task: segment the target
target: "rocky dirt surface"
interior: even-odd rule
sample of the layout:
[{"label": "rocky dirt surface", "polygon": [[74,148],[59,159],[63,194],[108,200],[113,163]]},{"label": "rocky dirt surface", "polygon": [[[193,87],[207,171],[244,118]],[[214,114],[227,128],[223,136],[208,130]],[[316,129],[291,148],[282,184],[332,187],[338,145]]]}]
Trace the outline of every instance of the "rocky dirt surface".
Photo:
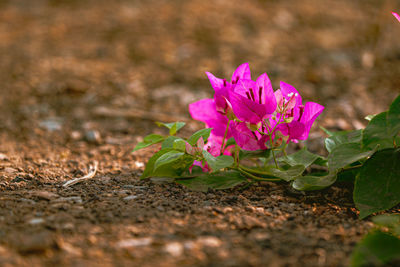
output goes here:
[{"label": "rocky dirt surface", "polygon": [[[372,226],[368,219],[360,222],[352,202],[351,188],[338,184],[326,190],[304,194],[290,190],[287,184],[262,183],[245,189],[239,188],[224,191],[194,192],[175,184],[138,180],[144,165],[156,148],[131,154],[132,147],[148,133],[164,131],[155,126],[154,121],[189,121],[183,136],[203,126],[199,123],[191,122],[187,110],[188,103],[213,95],[204,72],[210,71],[221,77],[228,77],[239,63],[249,62],[255,76],[267,71],[276,90],[281,79],[294,85],[307,101],[317,101],[327,107],[318,124],[332,130],[362,128],[365,124],[364,116],[383,111],[400,91],[400,26],[390,14],[390,10],[400,10],[399,1],[347,0],[278,0],[274,1],[204,0],[87,1],[65,0],[0,0],[0,266],[347,266],[353,247]],[[89,166],[96,162],[100,165],[94,178],[69,187],[61,186],[67,181],[87,174]],[[322,133],[316,126],[306,145],[313,151],[324,153]]]}]

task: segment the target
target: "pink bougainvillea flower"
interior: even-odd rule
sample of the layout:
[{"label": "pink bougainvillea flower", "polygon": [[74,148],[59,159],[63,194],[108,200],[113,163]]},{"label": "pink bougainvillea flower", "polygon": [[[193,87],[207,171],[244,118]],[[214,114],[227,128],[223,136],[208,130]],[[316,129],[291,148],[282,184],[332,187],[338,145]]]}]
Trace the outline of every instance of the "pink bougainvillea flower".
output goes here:
[{"label": "pink bougainvillea flower", "polygon": [[273,90],[268,76],[264,73],[258,78],[256,82],[246,79],[239,80],[237,86],[230,92],[230,100],[232,107],[234,113],[239,120],[253,124],[259,124],[267,114],[272,114],[276,109],[277,105]]},{"label": "pink bougainvillea flower", "polygon": [[229,93],[241,79],[251,79],[251,75],[249,65],[248,63],[244,63],[237,68],[232,75],[231,82],[229,82],[225,79],[221,79],[216,77],[210,72],[206,72],[212,86],[215,91],[214,100],[215,98],[216,107],[217,111],[223,114],[228,113],[230,108],[229,97]]},{"label": "pink bougainvillea flower", "polygon": [[[294,87],[281,81],[281,94],[276,92],[277,98],[282,97],[282,99],[277,99],[278,105],[278,111],[282,113],[276,115],[276,120],[279,122],[287,122],[277,126],[277,129],[285,136],[289,136],[288,141],[307,140],[311,127],[315,120],[322,112],[324,108],[322,105],[312,102],[307,102],[304,107],[302,103],[302,99],[300,95]],[[271,124],[277,123],[276,121]]]},{"label": "pink bougainvillea flower", "polygon": [[400,22],[400,15],[394,12],[392,12],[393,16]]},{"label": "pink bougainvillea flower", "polygon": [[[217,112],[216,108],[215,99],[203,99],[189,105],[189,111],[193,119],[201,121],[205,123],[207,128],[213,128],[211,132],[214,136],[218,136],[223,137],[225,133],[226,128],[229,121],[227,117]],[[226,138],[230,138],[232,136],[229,130]]]},{"label": "pink bougainvillea flower", "polygon": [[266,145],[265,144],[269,137],[266,135],[261,135],[259,132],[250,130],[245,122],[234,122],[230,125],[231,127],[232,133],[234,138],[236,142],[242,149],[251,151],[263,149],[267,149]]},{"label": "pink bougainvillea flower", "polygon": [[[224,138],[220,136],[216,136],[213,134],[212,133],[208,139],[207,143],[204,148],[207,151],[212,155],[215,157],[220,156],[221,154],[221,148],[223,139]],[[231,155],[231,148],[233,148],[233,146],[229,146],[224,150],[223,155]]]},{"label": "pink bougainvillea flower", "polygon": [[[223,137],[219,136],[215,136],[215,135],[211,133],[208,139],[207,144],[204,145],[204,141],[201,137],[197,143],[197,147],[192,147],[190,144],[186,143],[186,151],[187,153],[192,155],[201,154],[203,149],[207,151],[212,155],[215,157],[217,157],[221,155],[221,148]],[[203,172],[207,172],[211,171],[210,167],[208,166],[207,162],[200,162],[202,161],[195,160],[192,167],[195,166],[201,167]],[[232,150],[234,146],[229,146],[224,150],[223,155],[232,155],[231,150]]]}]

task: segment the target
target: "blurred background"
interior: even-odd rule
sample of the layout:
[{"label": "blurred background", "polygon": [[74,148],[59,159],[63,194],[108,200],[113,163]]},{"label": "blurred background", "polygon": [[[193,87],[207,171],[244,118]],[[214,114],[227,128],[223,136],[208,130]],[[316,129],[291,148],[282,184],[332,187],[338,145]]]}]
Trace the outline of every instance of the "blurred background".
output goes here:
[{"label": "blurred background", "polygon": [[[317,101],[327,107],[319,124],[332,129],[350,129],[363,127],[365,115],[383,111],[400,91],[400,25],[391,14],[391,11],[400,11],[400,2],[396,0],[252,0],[248,1],[230,0],[119,0],[115,1],[95,0],[0,0],[0,93],[1,131],[10,138],[40,138],[54,132],[65,141],[83,136],[117,138],[130,135],[142,135],[154,129],[153,120],[188,119],[187,104],[202,98],[212,97],[213,91],[204,72],[209,71],[220,77],[228,78],[239,64],[249,62],[254,78],[264,72],[270,76],[275,90],[282,80],[295,86],[307,101]],[[88,128],[97,131],[87,134]]]}]

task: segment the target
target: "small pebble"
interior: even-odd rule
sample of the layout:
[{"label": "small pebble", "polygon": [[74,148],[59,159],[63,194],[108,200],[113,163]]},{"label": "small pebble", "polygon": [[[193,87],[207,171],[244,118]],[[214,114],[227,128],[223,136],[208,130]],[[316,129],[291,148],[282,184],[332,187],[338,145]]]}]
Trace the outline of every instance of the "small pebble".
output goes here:
[{"label": "small pebble", "polygon": [[184,247],[181,243],[177,242],[172,242],[165,245],[164,250],[172,256],[174,257],[178,257],[182,255],[184,248]]},{"label": "small pebble", "polygon": [[46,221],[42,218],[35,218],[30,220],[29,219],[28,224],[34,225],[37,225],[42,223]]},{"label": "small pebble", "polygon": [[3,154],[4,153],[0,153],[0,161],[7,161],[8,159],[7,155]]},{"label": "small pebble", "polygon": [[153,241],[154,240],[150,237],[145,237],[143,238],[137,238],[122,240],[120,241],[115,245],[119,248],[124,248],[139,247],[146,246],[150,245]]},{"label": "small pebble", "polygon": [[101,136],[99,131],[95,130],[90,130],[85,132],[85,138],[88,142],[92,143],[96,143],[97,144],[101,143]]},{"label": "small pebble", "polygon": [[123,198],[124,201],[128,201],[133,200],[138,198],[139,197],[135,195],[131,195]]}]

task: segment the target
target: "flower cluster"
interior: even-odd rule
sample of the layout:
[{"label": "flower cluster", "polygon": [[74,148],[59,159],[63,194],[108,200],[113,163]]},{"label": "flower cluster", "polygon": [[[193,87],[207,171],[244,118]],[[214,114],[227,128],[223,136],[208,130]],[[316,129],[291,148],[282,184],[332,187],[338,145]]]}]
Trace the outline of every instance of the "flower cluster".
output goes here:
[{"label": "flower cluster", "polygon": [[189,105],[190,114],[196,120],[204,122],[208,128],[212,128],[211,134],[204,148],[214,156],[225,154],[225,141],[233,137],[237,145],[244,150],[259,150],[269,149],[279,146],[284,142],[294,142],[307,139],[311,127],[316,118],[320,115],[325,107],[313,102],[308,102],[303,105],[301,96],[294,87],[284,82],[280,82],[280,88],[274,92],[269,78],[265,72],[253,82],[248,63],[244,63],[235,70],[230,81],[218,78],[208,72],[206,73],[215,92],[213,99],[204,99]]}]

